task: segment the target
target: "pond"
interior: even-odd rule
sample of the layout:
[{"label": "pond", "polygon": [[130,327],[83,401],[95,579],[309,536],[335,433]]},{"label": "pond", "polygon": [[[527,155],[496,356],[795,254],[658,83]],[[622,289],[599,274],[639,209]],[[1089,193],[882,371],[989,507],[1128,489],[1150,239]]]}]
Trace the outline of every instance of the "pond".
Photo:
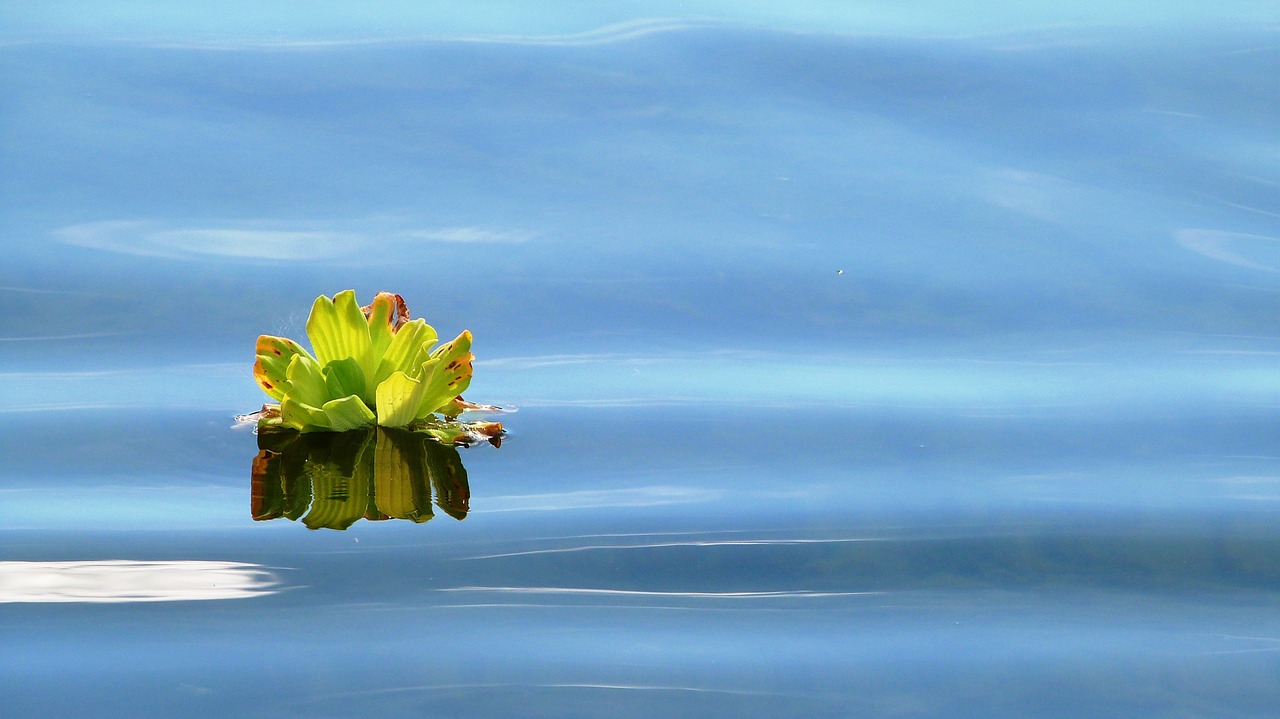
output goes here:
[{"label": "pond", "polygon": [[[430,9],[228,5],[227,14],[78,3],[3,12],[0,203],[0,693],[6,719],[49,716],[838,717],[1267,716],[1280,704],[1280,95],[1275,10],[1245,1],[1218,7],[1064,4],[974,11],[956,4],[761,7],[652,1],[606,9],[441,3]],[[267,400],[252,380],[254,341],[260,333],[302,338],[311,299],[343,290],[398,292],[446,338],[470,329],[476,357],[468,400],[505,406],[502,446],[439,447],[386,430],[282,445],[234,421]]]}]

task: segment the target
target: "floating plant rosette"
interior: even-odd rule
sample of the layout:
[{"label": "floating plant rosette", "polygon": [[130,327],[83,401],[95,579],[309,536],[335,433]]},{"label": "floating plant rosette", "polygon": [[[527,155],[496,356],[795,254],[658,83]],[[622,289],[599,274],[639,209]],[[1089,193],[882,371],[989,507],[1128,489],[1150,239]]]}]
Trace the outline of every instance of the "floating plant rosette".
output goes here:
[{"label": "floating plant rosette", "polygon": [[460,397],[472,378],[471,333],[466,330],[448,343],[437,345],[438,333],[422,319],[412,319],[401,295],[381,291],[368,306],[359,306],[351,289],[332,297],[320,296],[315,300],[305,327],[315,355],[291,339],[266,335],[257,338],[254,374],[258,385],[279,404],[269,404],[245,419],[256,420],[258,431],[340,432],[378,426],[423,432],[446,444],[468,445],[485,440],[498,445],[503,431],[499,422],[462,422],[457,419],[464,412],[474,410],[497,411],[496,407],[472,404]]}]

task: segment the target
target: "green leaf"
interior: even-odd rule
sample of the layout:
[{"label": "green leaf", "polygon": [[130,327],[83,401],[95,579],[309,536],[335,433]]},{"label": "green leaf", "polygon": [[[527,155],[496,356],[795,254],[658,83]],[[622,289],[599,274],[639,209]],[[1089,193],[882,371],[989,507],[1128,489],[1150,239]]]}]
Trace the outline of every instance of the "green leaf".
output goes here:
[{"label": "green leaf", "polygon": [[468,401],[459,395],[435,410],[435,412],[443,415],[448,418],[455,418],[465,412],[471,411],[492,412],[503,411],[501,407],[479,404]]},{"label": "green leaf", "polygon": [[442,444],[467,446],[486,441],[499,447],[503,438],[503,429],[500,422],[470,422],[444,421],[433,417],[416,422],[412,431],[429,435]]},{"label": "green leaf", "polygon": [[408,311],[401,296],[392,293],[380,292],[375,297],[372,303],[366,308],[370,347],[361,363],[366,377],[371,378],[376,376],[383,357],[395,337],[402,322],[407,320]]},{"label": "green leaf", "polygon": [[308,355],[295,355],[291,361],[287,372],[288,388],[286,395],[290,397],[295,401],[317,408],[330,399],[325,378],[318,363]]},{"label": "green leaf", "polygon": [[386,427],[402,427],[414,420],[424,392],[426,388],[422,382],[408,377],[403,371],[397,371],[377,386],[376,394],[377,421],[379,425]]},{"label": "green leaf", "polygon": [[371,392],[367,393],[367,386],[364,373],[359,363],[353,358],[346,358],[328,363],[322,370],[326,390],[327,398],[339,398],[354,395],[359,397],[368,404],[375,400]]},{"label": "green leaf", "polygon": [[261,411],[238,417],[237,420],[250,420],[256,416],[257,420],[255,431],[257,432],[260,438],[265,434],[269,433],[273,430],[279,429],[282,425],[280,414],[280,404],[263,404]]},{"label": "green leaf", "polygon": [[369,327],[362,312],[355,299],[354,291],[346,290],[335,295],[332,301],[322,295],[316,299],[306,325],[308,334],[320,365],[326,365],[333,361],[353,358],[358,362],[363,362],[370,348]]},{"label": "green leaf", "polygon": [[375,387],[396,372],[402,372],[408,376],[416,379],[421,370],[421,363],[429,357],[430,348],[437,340],[436,331],[422,319],[416,319],[402,325],[389,344],[381,358],[376,372],[373,376]]},{"label": "green leaf", "polygon": [[256,359],[254,369],[255,379],[261,388],[276,401],[280,400],[287,390],[287,369],[294,355],[311,356],[298,343],[286,338],[263,335],[258,338],[256,345]]},{"label": "green leaf", "polygon": [[465,330],[453,340],[435,349],[431,354],[432,358],[442,357],[453,358],[469,352],[472,344],[473,338],[469,331]]},{"label": "green leaf", "polygon": [[465,331],[452,341],[436,348],[437,332],[422,320],[410,320],[403,298],[390,292],[379,293],[368,307],[360,308],[351,289],[326,297],[316,298],[306,325],[315,356],[291,340],[263,335],[258,339],[255,378],[264,391],[281,404],[259,418],[260,428],[290,428],[305,431],[341,431],[374,423],[393,428],[414,425],[439,412],[452,419],[466,409],[476,407],[463,401],[459,394],[469,386],[472,373],[471,334]]},{"label": "green leaf", "polygon": [[469,444],[470,436],[465,426],[461,424],[433,424],[417,430],[430,436],[440,443],[447,445],[462,445]]},{"label": "green leaf", "polygon": [[468,387],[472,374],[472,363],[474,356],[470,351],[472,338],[469,331],[463,331],[457,338],[436,350],[429,361],[423,364],[423,381],[425,388],[415,414],[415,418],[423,418],[447,405]]},{"label": "green leaf", "polygon": [[332,431],[342,432],[361,427],[373,426],[377,417],[359,397],[353,395],[325,402],[322,409]]},{"label": "green leaf", "polygon": [[315,406],[299,401],[287,394],[281,401],[281,425],[295,429],[301,432],[326,431],[330,430],[329,418],[323,410]]}]

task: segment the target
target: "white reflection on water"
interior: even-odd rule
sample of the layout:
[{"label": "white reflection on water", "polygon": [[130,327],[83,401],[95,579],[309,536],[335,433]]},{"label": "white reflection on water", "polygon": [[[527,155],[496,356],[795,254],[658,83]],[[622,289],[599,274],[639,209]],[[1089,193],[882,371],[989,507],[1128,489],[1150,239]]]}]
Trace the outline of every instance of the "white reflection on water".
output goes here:
[{"label": "white reflection on water", "polygon": [[106,560],[102,561],[54,561],[48,562],[0,561],[0,603],[113,603],[234,599],[269,595],[283,590],[282,582],[271,572],[260,565],[225,561],[153,561]]}]

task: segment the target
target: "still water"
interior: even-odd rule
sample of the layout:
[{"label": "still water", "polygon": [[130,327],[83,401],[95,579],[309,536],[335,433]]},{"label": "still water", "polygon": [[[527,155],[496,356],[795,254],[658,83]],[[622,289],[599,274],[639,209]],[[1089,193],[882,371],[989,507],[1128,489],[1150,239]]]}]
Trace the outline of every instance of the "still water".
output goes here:
[{"label": "still water", "polygon": [[[971,8],[945,3],[780,9],[652,2],[592,10],[491,5],[271,11],[233,4],[245,20],[64,2],[45,14],[7,7],[0,53],[0,703],[4,717],[360,716],[533,717],[1082,717],[1273,716],[1280,705],[1280,188],[1280,16],[1263,4],[1145,9],[1133,3]],[[350,446],[275,445],[233,422],[265,401],[252,379],[253,341],[262,333],[301,337],[312,298],[346,289],[398,292],[445,337],[470,328],[477,358],[469,400],[508,406],[503,446],[450,450],[378,432],[344,439]]]}]

